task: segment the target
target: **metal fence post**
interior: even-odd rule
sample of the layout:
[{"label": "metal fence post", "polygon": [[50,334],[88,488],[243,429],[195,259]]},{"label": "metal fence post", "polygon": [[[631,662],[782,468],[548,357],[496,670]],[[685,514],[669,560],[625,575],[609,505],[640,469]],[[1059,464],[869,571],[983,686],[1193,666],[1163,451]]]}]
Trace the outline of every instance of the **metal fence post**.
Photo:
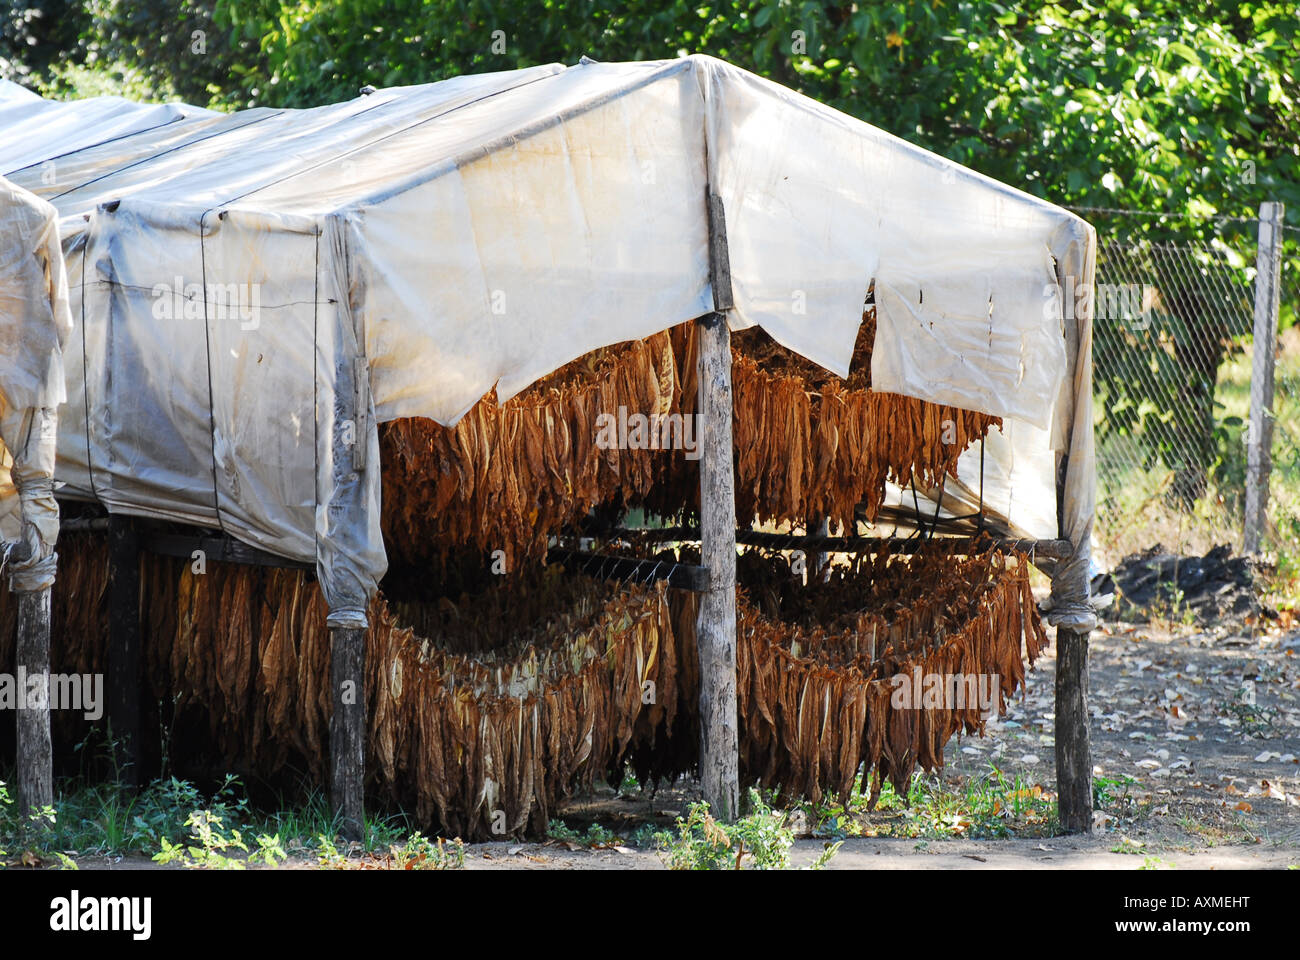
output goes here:
[{"label": "metal fence post", "polygon": [[1281,227],[1284,211],[1283,203],[1267,201],[1260,205],[1254,314],[1253,353],[1249,418],[1244,532],[1243,543],[1245,554],[1258,554],[1261,549],[1262,534],[1266,518],[1274,418],[1274,372],[1280,299]]}]

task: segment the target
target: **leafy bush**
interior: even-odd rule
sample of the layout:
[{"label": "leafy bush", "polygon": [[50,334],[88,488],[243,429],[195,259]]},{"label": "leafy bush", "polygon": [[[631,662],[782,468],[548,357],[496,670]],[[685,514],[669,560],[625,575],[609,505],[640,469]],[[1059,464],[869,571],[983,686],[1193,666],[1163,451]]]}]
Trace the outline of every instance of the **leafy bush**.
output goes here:
[{"label": "leafy bush", "polygon": [[[686,817],[677,819],[677,837],[666,832],[659,835],[661,860],[672,870],[758,869],[756,870],[790,869],[789,851],[794,840],[787,813],[773,810],[763,799],[759,791],[751,789],[748,794],[750,813],[733,824],[720,823],[711,816],[707,802],[691,804]],[[837,852],[842,842],[828,845],[810,867],[815,870],[821,869]]]},{"label": "leafy bush", "polygon": [[[223,818],[209,810],[194,810],[186,820],[185,825],[190,831],[195,842],[187,845],[173,844],[164,837],[161,841],[161,851],[152,858],[161,865],[178,862],[187,867],[215,869],[244,869],[246,864],[260,861],[271,867],[287,858],[278,835],[271,837],[261,833],[255,839],[258,848],[250,851],[239,830],[232,830],[228,837],[224,832]],[[226,851],[242,851],[247,855],[243,858],[231,856]]]},{"label": "leafy bush", "polygon": [[463,868],[465,860],[464,845],[460,839],[446,841],[441,838],[432,841],[417,831],[405,843],[393,845],[390,849],[391,865],[394,869],[411,870],[447,870]]}]

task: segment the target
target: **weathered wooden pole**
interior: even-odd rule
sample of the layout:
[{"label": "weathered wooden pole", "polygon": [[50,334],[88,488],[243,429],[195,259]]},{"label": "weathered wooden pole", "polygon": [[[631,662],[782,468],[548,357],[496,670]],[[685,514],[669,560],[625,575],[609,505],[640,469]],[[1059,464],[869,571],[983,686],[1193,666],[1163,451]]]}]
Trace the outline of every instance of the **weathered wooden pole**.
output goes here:
[{"label": "weathered wooden pole", "polygon": [[[18,593],[16,671],[21,680],[17,693],[23,699],[17,711],[17,782],[20,812],[36,811],[53,804],[52,753],[50,714],[50,658],[51,590],[47,587],[39,590]],[[34,678],[37,682],[35,694],[29,696]]]},{"label": "weathered wooden pole", "polygon": [[701,731],[700,776],[703,795],[715,817],[731,821],[739,812],[738,731],[736,676],[737,640],[735,594],[736,561],[732,421],[731,355],[729,331],[724,314],[714,313],[698,320],[701,458],[700,479],[701,562],[709,570],[709,589],[701,597],[697,626],[697,639],[700,668],[700,717]]},{"label": "weathered wooden pole", "polygon": [[108,590],[109,644],[107,670],[108,718],[119,781],[131,789],[140,785],[139,765],[141,670],[140,591],[140,537],[133,517],[115,515],[110,518],[108,534],[109,550],[109,581]]},{"label": "weathered wooden pole", "polygon": [[9,591],[16,596],[15,688],[16,784],[20,813],[37,812],[53,804],[53,773],[51,710],[61,705],[54,702],[50,671],[51,616],[51,588],[56,576],[57,556],[52,549],[58,533],[58,505],[53,495],[52,473],[57,419],[55,409],[31,407],[23,411],[10,411],[3,429],[11,459],[11,479],[18,495],[21,524],[18,540],[6,546]]},{"label": "weathered wooden pole", "polygon": [[699,393],[701,563],[709,570],[709,589],[701,597],[697,623],[697,639],[700,670],[700,778],[703,797],[717,818],[732,821],[739,813],[738,728],[737,692],[736,559],[733,436],[732,359],[729,329],[724,311],[733,306],[724,218],[720,197],[707,195],[711,277],[715,311],[697,320]]},{"label": "weathered wooden pole", "polygon": [[1088,724],[1088,647],[1090,631],[1075,631],[1060,625],[1057,629],[1057,641],[1055,683],[1055,752],[1058,794],[1058,809],[1061,828],[1068,833],[1085,833],[1091,831],[1093,824],[1092,791],[1092,766]]},{"label": "weathered wooden pole", "polygon": [[331,627],[331,682],[333,707],[330,724],[331,764],[331,798],[337,816],[340,836],[346,840],[354,841],[363,839],[364,823],[364,757],[366,714],[363,692],[363,677],[365,629],[346,627]]},{"label": "weathered wooden pole", "polygon": [[368,462],[372,439],[369,369],[365,354],[364,314],[356,310],[351,298],[351,271],[345,218],[337,214],[326,218],[324,234],[336,290],[335,360],[328,406],[318,398],[318,411],[329,411],[329,420],[320,434],[329,443],[330,501],[327,509],[329,550],[317,552],[318,571],[330,610],[327,622],[331,640],[330,795],[340,837],[348,841],[364,840],[364,798],[367,704],[364,689],[367,581],[346,559],[366,547],[363,519],[370,505],[366,483],[376,465]]},{"label": "weathered wooden pole", "polygon": [[1277,202],[1265,202],[1260,205],[1258,231],[1257,264],[1254,311],[1253,350],[1247,456],[1247,467],[1243,547],[1246,554],[1258,554],[1261,549],[1263,531],[1266,523],[1274,418],[1274,372],[1280,299],[1280,273],[1284,204]]}]

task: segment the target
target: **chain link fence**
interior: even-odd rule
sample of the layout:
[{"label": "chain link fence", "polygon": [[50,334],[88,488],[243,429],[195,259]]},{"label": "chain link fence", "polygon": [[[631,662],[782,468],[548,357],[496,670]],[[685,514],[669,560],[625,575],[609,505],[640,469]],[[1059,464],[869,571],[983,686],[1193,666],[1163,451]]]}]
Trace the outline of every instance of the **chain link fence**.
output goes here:
[{"label": "chain link fence", "polygon": [[[1257,221],[1227,218],[1181,231],[1137,213],[1079,210],[1097,226],[1099,239],[1094,312],[1094,374],[1099,512],[1093,540],[1108,567],[1128,554],[1158,545],[1182,555],[1202,554],[1219,543],[1242,549],[1255,317]],[[1286,268],[1300,245],[1298,233],[1287,227],[1282,261],[1280,327],[1276,356],[1272,467],[1262,547],[1282,563],[1300,555],[1300,330],[1294,322],[1300,309],[1300,270]]]},{"label": "chain link fence", "polygon": [[[1275,370],[1274,429],[1272,444],[1272,473],[1269,486],[1268,522],[1265,532],[1265,542],[1277,555],[1279,565],[1288,565],[1293,576],[1300,567],[1300,268],[1287,266],[1295,262],[1295,257],[1283,260],[1280,282],[1281,316],[1285,328],[1279,332],[1279,344]],[[1284,250],[1300,249],[1300,229],[1283,227]]]}]

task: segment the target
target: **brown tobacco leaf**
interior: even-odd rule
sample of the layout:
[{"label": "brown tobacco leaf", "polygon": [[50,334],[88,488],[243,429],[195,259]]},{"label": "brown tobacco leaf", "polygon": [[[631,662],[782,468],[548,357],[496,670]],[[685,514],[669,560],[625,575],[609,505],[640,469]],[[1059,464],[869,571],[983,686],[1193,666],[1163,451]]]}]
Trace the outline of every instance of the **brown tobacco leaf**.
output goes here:
[{"label": "brown tobacco leaf", "polygon": [[[680,450],[598,448],[598,418],[605,413],[695,415],[697,403],[697,354],[693,323],[654,336],[598,350],[547,376],[501,406],[489,393],[451,430],[421,417],[381,424],[383,535],[393,561],[441,571],[456,552],[503,550],[509,570],[543,555],[548,536],[577,525],[595,507],[608,504],[642,505],[663,516],[694,510],[698,500],[698,465]],[[935,486],[954,473],[959,455],[1001,421],[995,417],[870,390],[870,362],[875,323],[873,308],[866,311],[847,381],[782,348],[759,330],[741,331],[733,337],[733,394],[737,516],[801,524],[810,516],[829,516],[834,522],[851,525],[858,506],[874,519],[883,501],[886,480]]]},{"label": "brown tobacco leaf", "polygon": [[[444,831],[470,838],[542,832],[558,802],[631,763],[642,783],[689,772],[697,762],[699,673],[695,645],[696,596],[658,586],[620,586],[568,574],[542,567],[478,593],[425,605],[375,598],[365,645],[369,788]],[[877,554],[805,587],[782,561],[745,553],[739,562],[737,681],[742,779],[793,795],[847,797],[860,770],[871,776],[873,796],[886,779],[903,791],[913,770],[941,766],[944,746],[955,732],[980,733],[984,720],[979,703],[939,703],[898,710],[891,701],[894,677],[921,674],[999,674],[994,706],[1000,710],[1025,680],[1025,670],[1048,642],[1031,595],[1025,557],[990,553],[963,558],[935,544],[912,557]],[[194,575],[188,563],[150,555],[143,558],[144,654],[152,686],[185,710],[205,716],[226,763],[273,777],[292,756],[320,781],[328,771],[329,639],[320,589],[301,572],[210,563],[206,574]],[[86,596],[87,612],[57,600],[54,643],[59,658],[93,667],[103,663],[103,539],[69,555],[55,597]],[[84,633],[66,633],[69,623],[95,627]],[[0,603],[0,620],[13,609]]]},{"label": "brown tobacco leaf", "polygon": [[[961,558],[938,546],[909,558],[881,555],[855,569],[838,568],[830,582],[790,587],[762,612],[744,595],[739,602],[738,696],[742,735],[742,775],[751,781],[816,800],[828,792],[846,801],[859,768],[876,771],[875,793],[884,778],[904,792],[916,765],[930,770],[943,765],[943,747],[955,732],[983,733],[984,719],[978,704],[939,704],[918,709],[895,709],[890,702],[895,676],[997,674],[996,710],[1024,683],[1024,657],[1033,662],[1047,641],[1033,601],[1025,559],[994,553]],[[751,587],[759,560],[748,562]],[[785,584],[797,583],[786,573]]]},{"label": "brown tobacco leaf", "polygon": [[[883,503],[886,480],[937,486],[945,475],[954,475],[959,455],[1001,421],[996,417],[870,390],[870,367],[875,328],[874,307],[867,307],[846,381],[780,346],[758,328],[732,334],[733,436],[736,453],[736,516],[802,524],[810,517],[824,516],[851,527],[858,506],[873,520]],[[665,515],[698,508],[698,473],[693,464],[678,457],[658,460],[659,474],[644,503],[655,512]],[[677,358],[682,414],[696,411],[695,337],[691,324],[670,330],[673,353]]]},{"label": "brown tobacco leaf", "polygon": [[508,568],[543,555],[548,535],[579,523],[593,507],[619,499],[632,503],[645,496],[655,475],[654,461],[666,455],[655,449],[598,448],[598,418],[603,414],[670,414],[678,405],[677,369],[669,336],[665,333],[593,352],[550,375],[501,406],[489,394],[450,430],[423,418],[397,420],[380,426],[384,538],[391,557],[405,563],[442,568],[452,552],[469,545],[481,551],[504,550]]},{"label": "brown tobacco leaf", "polygon": [[[421,821],[467,837],[496,838],[499,825],[510,835],[543,831],[558,801],[620,768],[633,751],[669,742],[679,708],[676,686],[679,651],[694,641],[678,642],[667,586],[620,588],[550,569],[539,570],[533,584],[506,584],[425,617],[442,642],[437,645],[398,624],[381,596],[372,603],[366,646],[365,692],[369,721],[367,768],[374,788],[415,811]],[[205,575],[193,575],[186,566],[151,556],[149,616],[164,622],[160,608],[179,604],[168,686],[205,711],[224,756],[270,776],[291,752],[301,755],[317,779],[328,771],[329,675],[330,646],[323,599],[301,572],[210,563]]]}]

